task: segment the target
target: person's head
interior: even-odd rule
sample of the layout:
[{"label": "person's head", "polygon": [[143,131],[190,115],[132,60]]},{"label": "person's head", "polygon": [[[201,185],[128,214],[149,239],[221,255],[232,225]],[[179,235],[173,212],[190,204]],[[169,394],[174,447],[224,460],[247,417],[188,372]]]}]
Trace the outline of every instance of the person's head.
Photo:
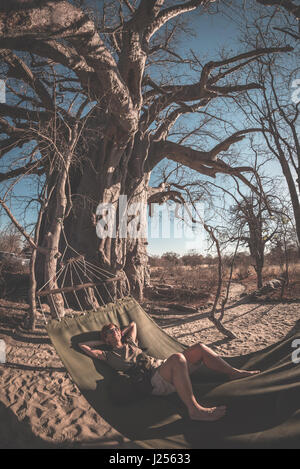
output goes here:
[{"label": "person's head", "polygon": [[112,346],[117,345],[121,343],[122,336],[120,328],[116,325],[112,323],[110,323],[102,327],[101,333],[101,337],[103,341],[107,344]]}]

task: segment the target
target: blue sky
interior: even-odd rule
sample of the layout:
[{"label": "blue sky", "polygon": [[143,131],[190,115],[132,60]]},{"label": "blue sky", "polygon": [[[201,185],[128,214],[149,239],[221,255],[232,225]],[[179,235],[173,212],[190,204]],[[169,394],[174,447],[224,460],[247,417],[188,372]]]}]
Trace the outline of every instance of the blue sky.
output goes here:
[{"label": "blue sky", "polygon": [[[221,15],[211,15],[205,14],[196,16],[192,13],[188,14],[190,27],[197,32],[196,38],[182,38],[178,52],[183,58],[190,48],[192,49],[199,59],[205,63],[218,57],[220,50],[225,47],[228,51],[232,49],[236,50],[238,42],[237,43],[238,30],[237,25],[233,22]],[[199,226],[197,234],[196,232],[193,237],[182,237],[179,239],[175,237],[172,229],[170,239],[152,237],[149,229],[149,236],[148,240],[149,244],[148,249],[149,254],[157,255],[161,255],[165,252],[172,251],[182,255],[192,249],[195,249],[203,254],[208,247],[207,238],[203,229]],[[175,165],[169,160],[165,160],[160,164],[163,166],[167,163],[171,168]],[[150,180],[150,184],[154,183],[158,167]],[[194,118],[192,115],[188,113],[188,118],[192,125]]]}]

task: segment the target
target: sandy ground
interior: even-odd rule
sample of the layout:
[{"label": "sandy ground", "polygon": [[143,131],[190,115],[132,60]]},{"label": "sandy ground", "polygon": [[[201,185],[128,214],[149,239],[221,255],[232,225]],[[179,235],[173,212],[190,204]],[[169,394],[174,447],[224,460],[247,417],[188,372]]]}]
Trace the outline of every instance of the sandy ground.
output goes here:
[{"label": "sandy ground", "polygon": [[[43,327],[42,316],[38,320],[38,333],[27,335],[18,332],[16,326],[24,312],[24,305],[1,300],[0,305],[0,338],[6,341],[7,363],[0,365],[0,448],[72,448],[85,447],[108,448],[134,448],[131,443],[107,424],[90,406],[70,379],[48,338]],[[300,318],[300,302],[269,304],[245,304],[235,305],[234,301],[242,291],[241,285],[235,285],[231,295],[231,302],[226,309],[223,324],[236,335],[236,339],[229,341],[214,327],[207,317],[207,311],[192,313],[181,313],[156,307],[152,317],[166,332],[188,346],[199,341],[205,343],[224,356],[234,356],[261,349],[276,342],[287,335]]]}]

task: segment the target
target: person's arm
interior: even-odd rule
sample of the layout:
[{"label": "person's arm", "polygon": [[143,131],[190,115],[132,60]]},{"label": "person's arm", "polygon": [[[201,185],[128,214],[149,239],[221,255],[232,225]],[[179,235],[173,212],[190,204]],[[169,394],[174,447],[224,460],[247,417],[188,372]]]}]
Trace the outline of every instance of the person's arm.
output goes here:
[{"label": "person's arm", "polygon": [[[88,355],[93,358],[98,358],[96,359],[104,360],[106,359],[106,355],[104,351],[92,349],[91,346],[92,343],[95,344],[95,342],[90,342],[86,343],[79,343],[79,347]],[[100,344],[102,342],[97,342],[97,344]]]},{"label": "person's arm", "polygon": [[80,345],[84,344],[90,347],[94,347],[98,346],[103,345],[103,341],[97,340],[93,341],[89,341],[82,343],[78,344]]},{"label": "person's arm", "polygon": [[125,338],[129,338],[134,341],[133,342],[137,343],[137,326],[135,322],[133,320],[122,332],[122,336]]}]

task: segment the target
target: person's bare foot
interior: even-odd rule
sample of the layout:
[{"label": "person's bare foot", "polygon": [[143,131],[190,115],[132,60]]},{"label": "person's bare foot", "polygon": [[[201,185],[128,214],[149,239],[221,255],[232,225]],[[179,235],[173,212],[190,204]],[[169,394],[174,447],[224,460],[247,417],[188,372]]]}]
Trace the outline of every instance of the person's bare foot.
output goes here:
[{"label": "person's bare foot", "polygon": [[225,415],[226,411],[226,407],[224,406],[215,407],[211,408],[205,408],[198,406],[200,407],[189,412],[190,417],[192,420],[205,421],[216,421],[220,419]]},{"label": "person's bare foot", "polygon": [[244,370],[240,370],[236,369],[229,375],[229,379],[232,380],[240,379],[255,375],[256,375],[262,372],[259,370],[252,371]]}]

